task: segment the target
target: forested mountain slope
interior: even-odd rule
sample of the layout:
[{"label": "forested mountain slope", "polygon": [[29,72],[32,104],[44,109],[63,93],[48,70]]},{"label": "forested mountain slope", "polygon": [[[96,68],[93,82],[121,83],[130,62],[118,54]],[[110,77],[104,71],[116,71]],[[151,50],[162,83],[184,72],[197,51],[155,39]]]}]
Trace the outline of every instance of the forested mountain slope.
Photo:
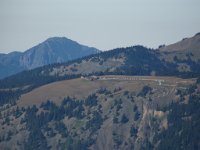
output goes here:
[{"label": "forested mountain slope", "polygon": [[[88,56],[84,58],[75,60],[67,63],[55,64],[42,67],[34,69],[29,71],[25,71],[0,81],[0,88],[10,88],[26,86],[35,86],[59,80],[70,78],[77,76],[97,75],[107,74],[130,75],[155,75],[168,76],[191,77],[195,77],[200,75],[200,58],[193,59],[192,54],[184,53],[173,53],[161,52],[158,50],[149,49],[142,46],[132,46],[134,47],[120,48]],[[198,59],[198,61],[195,60]]]},{"label": "forested mountain slope", "polygon": [[[41,87],[27,94],[15,104],[9,105],[5,107],[1,107],[0,132],[0,147],[4,149],[10,148],[13,149],[67,149],[71,150],[90,149],[103,150],[118,149],[122,150],[127,149],[133,149],[137,150],[146,149],[156,149],[160,150],[167,149],[189,149],[194,150],[200,148],[199,142],[199,126],[200,118],[199,113],[200,101],[200,88],[199,81],[169,77],[150,77],[112,76],[101,76],[96,80],[89,80],[86,78],[82,78],[71,80],[62,81]],[[59,93],[52,91],[59,90],[64,91]],[[47,93],[45,89],[52,92]],[[42,94],[44,97],[38,97]],[[50,97],[45,97],[46,95],[50,95]],[[158,80],[162,81],[161,85]]]},{"label": "forested mountain slope", "polygon": [[7,78],[0,80],[0,147],[3,149],[18,149],[23,150],[36,149],[45,150],[51,149],[84,150],[88,149],[95,150],[108,150],[112,149],[127,150],[157,149],[158,150],[179,149],[193,150],[200,149],[200,138],[199,134],[200,130],[200,66],[200,57],[198,49],[172,51],[157,49],[158,50],[151,49],[141,46],[131,46],[133,47],[121,48],[95,54],[81,58],[65,63],[57,63],[22,72]]}]

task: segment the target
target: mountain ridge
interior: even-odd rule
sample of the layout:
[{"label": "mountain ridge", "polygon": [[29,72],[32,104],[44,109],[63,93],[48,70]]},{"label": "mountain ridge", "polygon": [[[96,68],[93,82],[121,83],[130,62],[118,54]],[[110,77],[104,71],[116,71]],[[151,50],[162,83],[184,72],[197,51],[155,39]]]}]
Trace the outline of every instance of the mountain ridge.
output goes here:
[{"label": "mountain ridge", "polygon": [[[187,53],[171,53],[161,52],[157,50],[151,49],[146,48],[141,46],[132,46],[134,47],[120,48],[95,54],[64,63],[53,64],[33,69],[34,70],[25,71],[9,77],[4,79],[5,80],[0,80],[0,88],[9,88],[22,86],[27,85],[32,85],[34,88],[38,83],[39,85],[60,80],[66,79],[70,79],[75,77],[79,77],[82,75],[86,76],[91,75],[113,75],[111,74],[120,75],[142,75],[165,76],[175,76],[184,78],[197,77],[200,75],[200,63],[194,59]],[[200,57],[197,58],[200,59]]]},{"label": "mountain ridge", "polygon": [[74,41],[64,37],[53,37],[49,38],[43,42],[29,49],[24,52],[13,52],[6,54],[4,54],[0,55],[0,67],[1,65],[0,74],[0,78],[3,78],[22,71],[31,69],[45,65],[51,64],[54,63],[59,63],[64,62],[83,57],[88,55],[93,54],[100,52],[99,50],[95,48],[82,45]]},{"label": "mountain ridge", "polygon": [[173,51],[192,51],[190,50],[194,51],[196,50],[200,51],[200,33],[198,33],[193,36],[188,38],[184,38],[180,41],[176,42],[176,43],[165,46],[161,46],[159,49],[159,50],[164,51],[172,52]]},{"label": "mountain ridge", "polygon": [[193,150],[200,149],[200,77],[200,58],[199,51],[163,51],[156,49],[151,49],[141,46],[131,46],[133,47],[119,48],[87,56],[63,63],[59,63],[47,65],[13,75],[0,81],[0,147],[3,149],[18,149],[22,150],[31,149],[40,149],[44,150],[55,149],[80,150],[85,150],[89,149],[94,150],[141,150],[145,149],[152,150],[172,150],[188,149]]}]

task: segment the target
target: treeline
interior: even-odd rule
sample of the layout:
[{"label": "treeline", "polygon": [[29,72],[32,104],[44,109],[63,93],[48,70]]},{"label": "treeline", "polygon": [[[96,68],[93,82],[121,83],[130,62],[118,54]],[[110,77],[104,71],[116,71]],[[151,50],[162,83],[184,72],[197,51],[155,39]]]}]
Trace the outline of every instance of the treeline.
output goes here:
[{"label": "treeline", "polygon": [[[101,111],[98,109],[94,111],[91,111],[91,117],[87,119],[86,123],[83,125],[82,130],[90,133],[90,137],[86,139],[79,139],[78,134],[77,136],[67,129],[63,122],[64,117],[73,118],[77,118],[75,119],[80,120],[86,117],[85,111],[85,107],[92,107],[96,106],[97,108],[97,103],[91,102],[97,98],[94,94],[89,96],[84,100],[79,100],[69,97],[65,98],[59,106],[54,103],[50,101],[41,104],[40,108],[37,108],[36,106],[29,107],[25,109],[23,107],[23,112],[25,112],[25,116],[21,120],[21,124],[25,123],[26,127],[29,132],[28,138],[24,144],[24,149],[50,149],[47,143],[46,137],[53,137],[57,134],[61,134],[62,138],[66,139],[66,142],[59,143],[57,146],[58,149],[80,150],[80,149],[84,150],[91,146],[96,141],[92,137],[101,126],[103,122]],[[50,128],[49,122],[53,123]],[[40,113],[37,112],[40,109]]]},{"label": "treeline", "polygon": [[[93,75],[98,74],[107,74],[140,75],[151,75],[153,71],[157,75],[161,75],[187,77],[192,77],[200,75],[200,61],[196,62],[191,59],[190,55],[187,56],[187,59],[183,60],[180,60],[176,57],[174,57],[174,62],[169,63],[159,57],[161,55],[158,51],[141,46],[134,46],[132,47],[122,48],[118,48],[113,50],[87,56],[70,62],[64,63],[59,63],[45,66],[41,67],[31,70],[22,72],[7,78],[0,80],[0,88],[9,88],[18,87],[26,85],[43,84],[65,79],[70,78],[71,75],[63,76],[63,77],[55,75],[53,76],[49,75],[51,71],[55,68],[62,66],[66,66],[70,65],[74,63],[80,63],[84,60],[88,61],[89,59],[93,62],[99,62],[100,65],[104,65],[104,62],[109,58],[125,58],[125,64],[117,69],[113,71],[109,71],[109,69],[101,73],[101,71],[92,73]],[[177,63],[184,63],[190,66],[191,70],[190,72],[179,72],[177,68],[178,67]]]},{"label": "treeline", "polygon": [[[176,76],[186,78],[196,77],[200,76],[200,61],[194,62],[191,58],[189,54],[186,60],[180,60],[174,56],[174,62],[169,63],[159,58],[161,54],[158,51],[146,48],[142,46],[132,46],[134,47],[120,48],[92,55],[65,63],[58,64],[54,64],[45,66],[31,70],[22,72],[7,78],[0,80],[0,89],[6,89],[19,88],[19,92],[14,92],[17,98],[20,93],[24,93],[42,85],[57,81],[77,78],[81,76],[81,74],[73,74],[61,76],[57,75],[50,75],[50,73],[54,68],[62,66],[67,66],[74,63],[80,63],[84,60],[89,60],[93,62],[99,62],[99,65],[104,65],[104,61],[105,61],[109,58],[125,58],[125,64],[119,67],[112,71],[108,69],[105,71],[99,71],[88,74],[84,74],[85,76],[96,75],[149,75],[172,76]],[[191,71],[187,72],[179,72],[178,67],[178,63],[184,63],[190,66]],[[11,102],[10,98],[7,98],[7,92],[0,92],[0,105],[5,104],[6,100]],[[24,86],[27,86],[26,90],[22,90]]]},{"label": "treeline", "polygon": [[16,101],[20,96],[22,94],[21,90],[11,91],[13,90],[7,90],[9,91],[5,90],[7,91],[0,91],[0,106],[4,105],[5,104],[15,105]]},{"label": "treeline", "polygon": [[[40,72],[38,69],[36,72],[28,71],[24,71],[24,73],[13,76],[4,80],[0,81],[0,89],[4,89],[1,91],[0,92],[0,106],[4,105],[5,104],[13,104],[18,100],[21,95],[30,91],[33,89],[38,87],[42,85],[57,81],[63,80],[67,80],[77,78],[81,76],[82,75],[75,75],[57,76],[53,76],[40,74]],[[18,89],[15,89],[16,88]]]},{"label": "treeline", "polygon": [[188,91],[186,94],[181,95],[181,98],[182,97],[187,94],[189,95],[189,100],[187,104],[186,103],[178,102],[173,103],[164,110],[171,110],[169,111],[168,120],[168,125],[169,125],[168,129],[162,132],[155,137],[155,141],[160,141],[160,142],[157,149],[168,150],[170,149],[177,150],[183,149],[188,150],[195,150],[200,149],[200,108],[200,93],[196,92],[195,91],[197,87],[196,86],[192,86]]}]

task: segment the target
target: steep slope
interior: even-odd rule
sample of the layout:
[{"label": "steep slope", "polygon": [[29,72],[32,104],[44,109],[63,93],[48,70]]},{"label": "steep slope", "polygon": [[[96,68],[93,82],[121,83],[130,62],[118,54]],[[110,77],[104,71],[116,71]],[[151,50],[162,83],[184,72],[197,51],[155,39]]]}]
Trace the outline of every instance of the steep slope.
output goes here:
[{"label": "steep slope", "polygon": [[200,59],[199,55],[194,56],[193,51],[165,51],[149,49],[141,46],[132,46],[134,47],[120,48],[92,55],[65,63],[54,64],[41,67],[20,73],[0,81],[0,147],[3,149],[41,149],[45,150],[52,149],[83,150],[109,150],[111,149],[128,150],[132,149],[137,150],[146,149],[151,150],[155,149],[160,150],[171,149],[175,150],[184,149],[188,149],[193,150],[200,149],[200,108]]},{"label": "steep slope", "polygon": [[190,38],[186,38],[181,41],[177,42],[177,43],[166,46],[159,48],[159,50],[161,55],[160,59],[164,60],[169,63],[175,63],[177,64],[176,69],[177,67],[178,71],[183,73],[193,72],[194,74],[200,71],[198,65],[199,63],[200,65],[200,33],[197,33],[196,35]]},{"label": "steep slope", "polygon": [[[137,150],[146,149],[180,149],[183,145],[192,150],[199,149],[199,119],[200,93],[199,84],[195,84],[195,80],[169,77],[150,77],[112,76],[102,76],[98,79],[94,80],[88,80],[88,78],[81,78],[53,83],[36,89],[30,93],[25,94],[17,103],[17,105],[7,105],[7,107],[2,107],[1,111],[0,128],[0,147],[4,149],[60,149],[78,150],[82,149],[103,150],[117,149],[121,150],[128,149],[133,149]],[[63,91],[57,95],[56,90]]]},{"label": "steep slope", "polygon": [[29,69],[35,68],[41,66],[54,63],[60,63],[72,60],[83,57],[88,55],[97,53],[99,51],[98,50],[94,48],[90,48],[86,46],[81,45],[76,42],[71,40],[64,37],[53,37],[55,38],[50,38],[45,41],[42,43],[26,51],[20,59],[20,64],[24,66]]},{"label": "steep slope", "polygon": [[[184,55],[188,55],[186,59],[182,60],[176,57],[180,55],[173,54],[173,60],[168,62],[167,57],[172,57],[172,53],[163,53],[157,50],[150,49],[140,46],[132,46],[134,47],[120,48],[109,51],[104,52],[93,55],[66,63],[59,64],[55,64],[38,68],[28,71],[23,72],[0,81],[0,88],[9,88],[25,86],[27,85],[36,86],[55,81],[60,80],[71,78],[83,75],[83,76],[92,75],[110,74],[127,75],[152,75],[173,76],[190,77],[194,77],[200,75],[200,61],[193,61],[190,56],[185,53]],[[185,69],[183,65],[186,65]]]},{"label": "steep slope", "polygon": [[21,71],[25,69],[25,67],[21,66],[19,61],[21,56],[22,56],[22,53],[18,52],[11,52],[13,53],[5,54],[1,54],[0,57],[0,79],[9,75],[11,75]]},{"label": "steep slope", "polygon": [[0,78],[4,78],[5,77],[19,72],[23,70],[31,69],[42,66],[54,63],[60,63],[65,62],[79,58],[92,54],[98,53],[99,51],[97,49],[85,46],[64,37],[52,37],[54,38],[50,38],[34,47],[28,50],[23,53],[16,52],[2,55],[0,55],[0,67],[1,65],[0,72]]}]

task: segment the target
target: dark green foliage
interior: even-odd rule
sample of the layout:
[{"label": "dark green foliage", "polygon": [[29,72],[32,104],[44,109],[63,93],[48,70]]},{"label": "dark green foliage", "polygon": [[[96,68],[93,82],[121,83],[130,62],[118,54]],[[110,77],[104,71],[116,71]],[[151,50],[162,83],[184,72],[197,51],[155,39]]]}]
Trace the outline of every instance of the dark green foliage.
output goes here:
[{"label": "dark green foliage", "polygon": [[200,77],[199,77],[196,82],[198,84],[200,84]]},{"label": "dark green foliage", "polygon": [[123,88],[119,87],[114,89],[114,93],[117,92],[121,91],[122,89]]},{"label": "dark green foliage", "polygon": [[183,92],[179,89],[177,89],[176,94],[177,95],[181,95],[182,93]]},{"label": "dark green foliage", "polygon": [[91,115],[93,115],[91,119],[86,123],[86,129],[89,129],[92,133],[95,132],[99,129],[100,129],[100,128],[103,123],[103,119],[100,113],[96,111],[92,113],[94,114]]},{"label": "dark green foliage", "polygon": [[55,125],[55,130],[57,130],[63,137],[67,137],[68,133],[68,131],[63,122],[59,121],[60,122],[56,122]]},{"label": "dark green foliage", "polygon": [[21,110],[17,105],[17,107],[14,113],[14,116],[17,118],[21,116],[23,112],[22,108]]},{"label": "dark green foliage", "polygon": [[[36,106],[30,107],[29,107],[24,111],[26,112],[25,116],[22,120],[21,123],[26,123],[27,128],[30,133],[29,136],[28,140],[25,142],[24,147],[26,149],[50,149],[48,148],[46,140],[44,136],[44,131],[48,137],[52,137],[56,135],[55,133],[58,133],[62,135],[62,138],[66,138],[69,139],[70,133],[67,128],[61,120],[66,116],[71,117],[75,117],[79,119],[83,117],[82,111],[83,113],[84,109],[83,107],[84,103],[81,101],[76,100],[69,97],[68,97],[63,100],[61,105],[59,106],[55,105],[53,102],[49,101],[46,102],[41,104],[40,108],[42,108],[46,111],[44,113],[43,111],[38,114],[38,110]],[[85,150],[89,146],[94,143],[93,139],[88,138],[87,140],[81,141],[77,139],[74,139],[68,140],[68,145],[67,143],[59,143],[58,148],[70,149],[78,150],[76,149],[81,149]],[[91,133],[95,132],[99,129],[103,122],[103,120],[99,112],[93,112],[93,116],[86,124],[91,132]],[[48,127],[48,123],[52,121],[57,121],[53,123],[55,124],[53,129]],[[38,135],[34,137],[33,133],[37,133]]]},{"label": "dark green foliage", "polygon": [[72,99],[68,97],[69,98],[64,99],[61,106],[57,106],[53,103],[49,101],[46,102],[41,105],[41,109],[42,108],[47,111],[45,112],[42,111],[40,114],[36,115],[38,108],[37,110],[36,106],[30,107],[32,108],[28,107],[26,110],[26,114],[24,118],[22,119],[22,123],[25,122],[28,129],[37,128],[45,128],[47,123],[53,120],[55,121],[59,121],[65,117],[66,116],[70,117],[74,117],[78,118],[78,119],[83,117],[82,113],[84,109],[83,108],[82,103],[77,100],[72,100]]},{"label": "dark green foliage", "polygon": [[189,87],[188,92],[191,93],[195,92],[195,89],[198,87],[195,85],[193,85]]},{"label": "dark green foliage", "polygon": [[38,110],[35,105],[34,107],[29,107],[26,109],[26,113],[25,117],[22,122],[26,122],[27,129],[28,129],[30,133],[29,134],[28,140],[24,143],[24,149],[30,150],[28,149],[44,150],[49,149],[46,139],[41,130],[41,128],[45,125],[46,121],[42,119],[38,116],[36,114]]},{"label": "dark green foliage", "polygon": [[115,104],[113,105],[116,105],[116,109],[117,113],[121,108],[122,110],[122,100],[120,98],[119,100],[115,100]]},{"label": "dark green foliage", "polygon": [[57,106],[53,103],[49,101],[45,102],[47,103],[42,103],[40,107],[44,109],[45,110],[50,110],[48,111],[50,112],[45,114],[48,115],[49,120],[60,120],[64,118],[64,116],[72,117],[76,117],[76,118],[80,119],[84,117],[83,110],[84,112],[83,104],[82,102],[74,99],[72,99],[69,97],[65,98],[62,102],[62,103],[59,107]]},{"label": "dark green foliage", "polygon": [[155,149],[151,143],[147,140],[145,140],[141,146],[141,150],[154,150]]},{"label": "dark green foliage", "polygon": [[[43,101],[40,107],[41,108],[45,109],[43,110],[48,110],[55,109],[57,107],[54,103],[49,100],[48,101],[44,103]],[[63,99],[63,101],[64,101],[64,100]]]},{"label": "dark green foliage", "polygon": [[[48,137],[54,137],[56,134],[53,130],[52,128],[49,128],[48,130],[46,129],[45,131],[46,131]],[[47,127],[48,128],[48,127]],[[47,130],[47,131],[46,130]]]},{"label": "dark green foliage", "polygon": [[118,119],[117,116],[114,116],[113,121],[113,123],[117,124],[118,123]]},{"label": "dark green foliage", "polygon": [[116,111],[120,111],[118,110],[122,109],[122,107],[119,103],[116,108]]},{"label": "dark green foliage", "polygon": [[98,57],[94,57],[90,60],[93,62],[99,62],[100,60]]},{"label": "dark green foliage", "polygon": [[[17,74],[13,76],[7,78],[3,80],[0,80],[0,89],[6,88],[7,89],[23,87],[24,86],[29,85],[29,87],[23,90],[24,89],[14,90],[4,91],[0,91],[0,106],[4,105],[5,104],[15,104],[18,99],[21,95],[30,91],[35,88],[45,84],[57,81],[64,80],[72,79],[80,77],[80,75],[75,75],[61,76],[63,77],[58,76],[54,76],[42,74],[40,73],[43,71],[42,68],[37,68],[39,69],[35,69],[35,71],[25,71],[20,74]],[[44,69],[46,68],[44,67],[43,67]]]},{"label": "dark green foliage", "polygon": [[138,96],[144,97],[149,93],[151,93],[152,89],[152,88],[148,86],[144,86],[142,90],[138,93]]},{"label": "dark green foliage", "polygon": [[30,108],[29,106],[26,110],[26,113],[24,119],[23,118],[21,122],[23,122],[21,123],[26,122],[26,125],[28,129],[38,128],[42,125],[39,123],[41,121],[38,121],[37,116],[36,114],[38,110],[35,105],[34,106]]},{"label": "dark green foliage", "polygon": [[115,133],[113,133],[113,140],[117,147],[119,147],[123,142],[122,137],[119,135]]},{"label": "dark green foliage", "polygon": [[60,148],[62,149],[65,150],[63,149],[67,150],[71,150],[72,149],[73,141],[72,137],[70,136],[68,136],[66,140],[63,144],[59,144],[58,147],[62,147]]},{"label": "dark green foliage", "polygon": [[136,136],[138,132],[137,128],[136,128],[133,126],[131,126],[130,132],[130,136],[133,137],[135,137]]},{"label": "dark green foliage", "polygon": [[97,93],[102,94],[106,93],[108,91],[105,87],[101,87],[97,92]]},{"label": "dark green foliage", "polygon": [[20,96],[22,92],[19,90],[14,91],[10,90],[8,91],[0,91],[0,106],[4,105],[5,104],[9,104],[13,105],[17,102],[16,101]]},{"label": "dark green foliage", "polygon": [[[85,150],[86,149],[93,144],[94,144],[95,140],[93,138],[89,138],[84,140],[81,140],[77,139],[78,135],[69,131],[62,121],[62,119],[66,116],[71,117],[75,117],[78,119],[82,119],[80,118],[84,117],[82,113],[84,110],[83,104],[84,105],[83,101],[78,101],[78,100],[67,97],[62,102],[60,106],[55,105],[53,102],[49,101],[45,102],[47,103],[42,103],[40,107],[41,109],[46,110],[39,113],[38,112],[37,106],[29,107],[25,110],[26,113],[24,118],[22,119],[21,123],[26,123],[26,126],[29,132],[30,132],[29,137],[27,141],[24,145],[25,148],[30,149],[49,149],[46,143],[46,138],[45,140],[44,134],[48,137],[54,137],[57,133],[61,134],[63,138],[67,139],[66,143],[60,143],[58,146],[58,150],[59,148],[64,149],[72,149],[76,150],[77,149],[81,149]],[[103,119],[100,113],[101,113],[101,104],[100,106],[99,104],[98,111],[96,111],[92,112],[92,116],[91,118],[86,124],[85,128],[88,129],[91,135],[96,132],[100,128],[103,123]],[[48,126],[48,123],[53,121],[54,122],[54,126],[53,128]],[[39,136],[33,137],[33,134],[37,129],[38,135]],[[30,146],[30,144],[35,144],[35,146]],[[37,141],[39,138],[40,142]],[[35,143],[33,142],[37,142],[37,144]]]},{"label": "dark green foliage", "polygon": [[0,142],[3,142],[4,140],[4,136],[0,136]]},{"label": "dark green foliage", "polygon": [[134,105],[133,110],[135,113],[138,109],[137,105]]},{"label": "dark green foliage", "polygon": [[128,95],[129,92],[128,91],[124,91],[124,95]]},{"label": "dark green foliage", "polygon": [[73,111],[73,116],[79,119],[81,119],[86,115],[83,114],[84,108],[81,102],[80,105],[77,106]]},{"label": "dark green foliage", "polygon": [[136,110],[134,117],[134,121],[137,121],[140,117],[140,113],[137,111]]},{"label": "dark green foliage", "polygon": [[173,60],[174,58],[174,61],[178,61],[178,60],[177,56],[174,56]]},{"label": "dark green foliage", "polygon": [[22,87],[27,85],[31,85],[32,86],[28,88],[31,89],[32,89],[39,86],[49,83],[61,80],[67,79],[71,79],[76,78],[81,76],[82,75],[78,75],[72,74],[74,75],[60,76],[56,76],[58,75],[53,76],[48,73],[52,70],[53,66],[54,67],[60,64],[52,64],[54,65],[49,65],[37,68],[32,70],[24,71],[15,75],[8,77],[2,80],[0,80],[0,88],[9,88]]},{"label": "dark green foliage", "polygon": [[[61,77],[62,76],[52,76],[48,74],[54,68],[62,66],[66,66],[70,65],[74,63],[79,63],[85,60],[94,59],[99,62],[103,60],[105,61],[109,58],[121,58],[122,53],[126,57],[124,66],[119,67],[118,69],[113,72],[106,71],[104,72],[94,72],[93,75],[114,74],[123,75],[150,75],[152,71],[155,71],[157,75],[167,75],[174,76],[191,77],[199,75],[200,71],[199,62],[194,62],[190,59],[186,60],[178,60],[174,63],[168,63],[159,59],[160,53],[157,51],[140,46],[132,46],[134,47],[120,48],[109,51],[92,55],[79,59],[70,62],[59,64],[59,63],[37,68],[29,71],[24,71],[13,76],[3,79],[5,80],[0,80],[0,88],[4,88],[21,87],[27,85],[32,85],[33,87],[37,87],[44,84],[60,80],[66,79],[70,79],[79,77],[82,75],[76,75],[74,74]],[[192,70],[191,72],[178,72],[176,63],[181,63],[185,63],[189,65]]]},{"label": "dark green foliage", "polygon": [[[177,150],[181,149],[190,150],[195,150],[200,149],[200,121],[200,97],[199,93],[197,94],[192,94],[190,93],[189,102],[188,104],[180,103],[172,103],[169,107],[168,109],[171,110],[169,115],[168,116],[168,120],[169,128],[157,136],[156,139],[161,141],[157,149],[167,150],[170,149]],[[192,91],[194,90],[189,91],[191,92]]]},{"label": "dark green foliage", "polygon": [[66,143],[61,143],[57,146],[59,147],[63,150],[88,150],[88,147],[95,142],[91,139],[90,138],[83,140],[78,139],[77,141],[77,139],[75,140],[70,136],[68,136],[66,141],[64,142]]},{"label": "dark green foliage", "polygon": [[103,65],[103,61],[101,61],[100,60],[99,65]]},{"label": "dark green foliage", "polygon": [[[0,106],[6,103],[15,102],[20,95],[29,91],[35,88],[45,84],[57,81],[77,78],[81,76],[81,74],[76,74],[76,73],[63,76],[54,75],[50,75],[50,73],[54,68],[58,68],[61,66],[66,66],[71,65],[74,63],[80,63],[84,60],[94,59],[94,60],[99,62],[101,61],[105,61],[110,58],[122,58],[122,53],[125,58],[125,64],[117,68],[113,71],[109,71],[110,69],[105,70],[107,71],[99,71],[87,74],[88,76],[95,75],[151,75],[152,71],[156,72],[156,75],[168,76],[189,77],[199,77],[200,73],[200,61],[196,62],[191,60],[190,55],[189,55],[187,60],[175,60],[175,62],[171,63],[165,61],[160,59],[159,57],[164,54],[168,56],[168,53],[161,53],[157,51],[140,46],[132,46],[134,47],[120,48],[109,51],[92,55],[79,59],[70,62],[59,64],[59,63],[37,68],[32,70],[22,72],[4,79],[0,81],[0,89],[6,89],[17,88],[29,85],[29,87],[25,90],[21,90],[15,93],[14,99],[13,96],[6,92],[0,92]],[[178,63],[184,63],[190,66],[191,72],[179,72],[177,69]],[[75,73],[77,70],[72,69]]]},{"label": "dark green foliage", "polygon": [[124,113],[121,118],[121,123],[127,123],[129,120]]},{"label": "dark green foliage", "polygon": [[47,142],[45,137],[41,131],[40,129],[34,129],[30,131],[29,136],[27,142],[25,142],[24,147],[25,150],[47,150],[51,148],[49,146],[48,148]]},{"label": "dark green foliage", "polygon": [[5,121],[4,120],[2,124],[5,125],[3,124],[10,125],[10,120],[9,116],[6,116]]},{"label": "dark green foliage", "polygon": [[[64,99],[61,105],[57,105],[50,101],[45,102],[41,106],[42,110],[38,112],[38,109],[34,106],[25,109],[25,116],[21,121],[29,132],[29,137],[25,144],[25,149],[49,149],[46,142],[45,136],[53,137],[57,133],[61,134],[63,139],[66,139],[66,143],[61,143],[58,145],[58,149],[63,146],[63,149],[87,149],[94,141],[93,136],[100,128],[103,123],[102,112],[103,109],[98,104],[97,96],[95,94],[88,96],[87,100],[79,101],[69,97]],[[200,149],[199,145],[200,122],[199,117],[200,103],[199,105],[200,96],[196,92],[197,85],[194,85],[187,90],[179,91],[178,93],[183,101],[186,94],[190,93],[190,99],[188,104],[182,103],[173,103],[167,108],[165,110],[169,111],[168,122],[168,129],[160,133],[156,133],[155,140],[157,144],[159,140],[158,149]],[[142,47],[132,47],[124,49],[123,48],[101,54],[94,55],[102,58],[101,61],[113,57],[120,58],[120,53],[128,59],[125,59],[125,65],[118,68],[113,72],[109,72],[109,68],[106,72],[97,72],[89,74],[88,76],[92,75],[115,74],[122,75],[120,74],[133,75],[149,75],[151,71],[155,71],[157,75],[172,75],[184,77],[197,76],[200,72],[199,65],[191,61],[190,56],[188,56],[187,64],[190,64],[192,70],[196,69],[193,75],[190,73],[185,73],[181,74],[174,69],[178,66],[175,64],[169,64],[160,60],[154,56],[156,52],[150,50]],[[24,90],[9,91],[0,91],[0,106],[9,103],[14,105],[16,100],[22,94],[44,84],[60,80],[80,77],[80,75],[70,75],[62,77],[56,76],[51,76],[47,73],[54,67],[60,67],[59,63],[54,65],[48,66],[30,71],[24,72],[24,75],[19,74],[0,81],[0,89],[4,88],[8,89],[11,88],[22,87],[27,85],[31,85],[28,89]],[[84,139],[78,139],[78,132],[73,133],[66,128],[62,121],[64,117],[80,119],[85,118],[86,119],[84,112],[84,105],[91,107],[87,122],[85,128],[92,138]],[[116,105],[116,114],[113,118],[113,123],[126,123],[130,120],[123,114],[121,118],[118,116],[122,106],[122,101],[118,100],[113,107],[113,109]],[[146,85],[137,96],[143,96],[143,97],[152,92],[152,88]],[[140,117],[140,114],[136,104],[133,109],[135,115],[133,119],[137,122]],[[137,134],[138,130],[132,126],[130,130],[130,135],[134,138]],[[143,149],[153,149],[151,144],[147,139],[144,143]],[[21,109],[17,108],[14,112],[15,118],[20,117],[23,112]],[[98,92],[100,94],[111,95],[112,93],[106,89],[102,88]],[[114,140],[117,145],[121,145],[123,141],[120,137],[115,136]],[[10,123],[9,115],[4,121],[7,125]],[[53,129],[48,123],[49,122],[54,123]],[[131,96],[127,91],[123,94]],[[199,83],[200,79],[198,78],[197,83]],[[38,135],[34,137],[35,133]],[[11,137],[9,135],[8,141]],[[84,59],[90,58],[92,57],[88,57]],[[93,61],[99,61],[98,59]],[[176,61],[182,61],[177,59]],[[113,90],[116,92],[119,90]]]},{"label": "dark green foliage", "polygon": [[75,68],[71,68],[69,69],[73,72],[77,72],[78,70]]},{"label": "dark green foliage", "polygon": [[13,132],[9,130],[6,135],[2,138],[2,141],[7,141],[11,140],[13,133]]},{"label": "dark green foliage", "polygon": [[148,49],[142,46],[134,46],[136,47],[132,47],[126,48],[125,54],[126,56],[126,60],[125,64],[122,68],[127,75],[150,75],[152,70],[153,70],[160,73],[158,74],[162,74],[165,72],[166,66],[162,65],[165,64],[156,56],[155,52],[150,49]]},{"label": "dark green foliage", "polygon": [[96,106],[97,104],[97,96],[94,94],[90,95],[89,95],[87,99],[85,101],[85,105],[88,106],[93,107],[91,106]]},{"label": "dark green foliage", "polygon": [[107,95],[113,94],[110,92],[112,91],[107,90],[106,90],[104,94]]}]

